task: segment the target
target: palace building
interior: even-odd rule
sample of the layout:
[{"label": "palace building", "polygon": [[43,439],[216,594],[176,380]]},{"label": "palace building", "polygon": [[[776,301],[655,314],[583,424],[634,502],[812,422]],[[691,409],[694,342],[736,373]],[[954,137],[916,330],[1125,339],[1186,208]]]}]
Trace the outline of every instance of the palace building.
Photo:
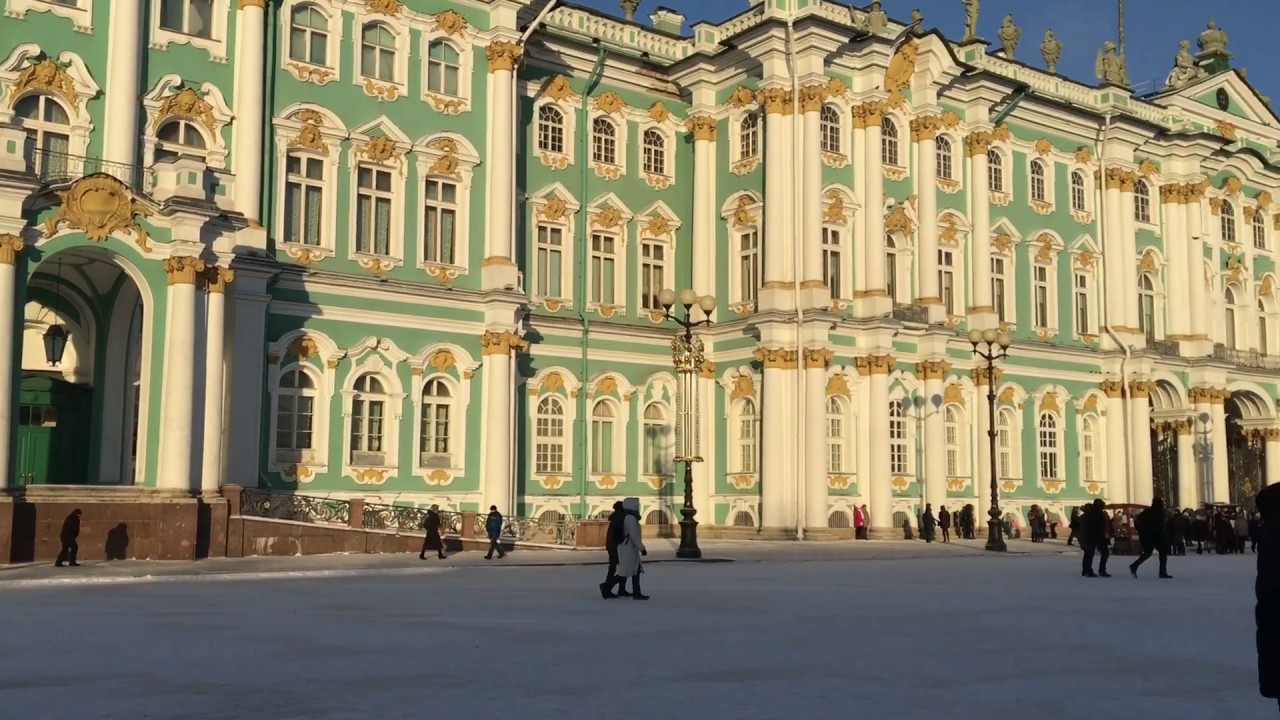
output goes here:
[{"label": "palace building", "polygon": [[[963,16],[904,22],[835,2],[754,2],[721,23],[693,23],[664,7],[640,21],[577,7],[520,0],[0,0],[0,336],[12,337],[0,373],[0,461],[11,496],[47,486],[127,486],[131,498],[215,496],[227,484],[448,510],[499,509],[531,518],[594,517],[624,496],[640,496],[647,524],[674,525],[683,497],[676,419],[700,440],[692,490],[704,534],[839,537],[864,503],[877,530],[899,525],[926,504],[987,512],[993,466],[1003,512],[1020,519],[1033,504],[1061,517],[1083,502],[1240,502],[1280,475],[1280,312],[1275,271],[1280,235],[1280,121],[1231,61],[1225,32],[1211,25],[1179,53],[1165,88],[1135,96],[1116,48],[1018,48],[1009,18],[991,43],[957,31]],[[694,407],[683,407],[659,291],[667,287],[716,297]],[[1000,328],[1014,341],[990,378],[966,338],[970,329]],[[1070,79],[1051,70],[1063,52],[1097,55],[1098,78]]]}]

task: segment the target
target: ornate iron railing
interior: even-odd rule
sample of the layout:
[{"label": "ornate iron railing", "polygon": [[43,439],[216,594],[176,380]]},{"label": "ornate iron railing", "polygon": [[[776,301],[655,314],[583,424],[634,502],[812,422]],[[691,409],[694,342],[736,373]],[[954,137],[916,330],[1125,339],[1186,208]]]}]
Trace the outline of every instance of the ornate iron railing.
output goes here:
[{"label": "ornate iron railing", "polygon": [[1256,351],[1246,351],[1227,348],[1222,345],[1215,345],[1213,355],[1214,359],[1228,362],[1240,367],[1273,370],[1280,370],[1280,357],[1266,355]]},{"label": "ornate iron railing", "polygon": [[894,304],[892,311],[892,317],[903,322],[921,324],[928,324],[928,307],[910,304]]},{"label": "ornate iron railing", "polygon": [[88,175],[105,174],[117,179],[136,191],[149,192],[153,183],[153,170],[141,166],[110,162],[98,158],[74,155],[50,150],[37,148],[32,152],[28,170],[46,185],[54,185],[68,183]]},{"label": "ornate iron railing", "polygon": [[334,524],[348,525],[350,520],[350,504],[344,500],[317,497],[246,488],[241,491],[240,500],[240,514],[246,516],[311,523]]},{"label": "ornate iron railing", "polygon": [[[364,507],[363,525],[364,529],[383,530],[395,530],[413,532],[422,530],[428,510],[420,508],[390,505],[366,503]],[[461,535],[463,514],[449,511],[439,511],[442,533],[446,534]]]},{"label": "ornate iron railing", "polygon": [[[576,534],[581,521],[576,518],[551,519],[531,518],[518,516],[508,517],[503,518],[503,527],[500,536],[502,540],[540,544],[574,546],[576,542]],[[474,518],[473,535],[477,538],[487,538],[487,514],[477,513]]]}]

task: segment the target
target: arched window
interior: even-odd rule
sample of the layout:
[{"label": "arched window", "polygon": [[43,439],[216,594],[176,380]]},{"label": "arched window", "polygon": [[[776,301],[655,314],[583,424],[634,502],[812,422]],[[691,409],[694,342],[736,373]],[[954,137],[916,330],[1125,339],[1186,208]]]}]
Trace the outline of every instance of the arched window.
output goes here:
[{"label": "arched window", "polygon": [[881,119],[881,141],[882,163],[895,166],[900,165],[898,128],[892,119],[886,116]]},{"label": "arched window", "polygon": [[758,426],[758,418],[755,401],[745,398],[740,401],[737,414],[736,448],[735,459],[738,473],[756,473]]},{"label": "arched window", "polygon": [[848,445],[846,431],[846,413],[843,399],[837,396],[827,398],[826,410],[827,428],[827,446],[828,450],[827,473],[832,474],[839,474],[848,472]]},{"label": "arched window", "polygon": [[296,5],[291,13],[290,25],[289,55],[291,60],[327,67],[328,33],[328,20],[318,8],[309,4]]},{"label": "arched window", "polygon": [[1080,442],[1081,482],[1087,484],[1097,482],[1097,459],[1098,425],[1093,415],[1085,415],[1081,422]]},{"label": "arched window", "polygon": [[666,138],[659,130],[652,128],[644,130],[642,141],[643,159],[643,171],[648,174],[664,176],[668,175],[667,169]]},{"label": "arched window", "polygon": [[1261,209],[1256,209],[1252,221],[1252,234],[1254,247],[1258,249],[1266,249],[1267,245],[1267,237],[1266,212]]},{"label": "arched window", "polygon": [[31,140],[36,156],[33,163],[38,174],[46,178],[60,178],[67,175],[70,146],[70,118],[64,106],[51,96],[42,94],[24,96],[14,107],[14,115]]},{"label": "arched window", "polygon": [[892,400],[889,407],[889,443],[890,474],[896,476],[903,476],[910,473],[907,428],[907,424],[903,409],[900,402]]},{"label": "arched window", "polygon": [[428,48],[428,62],[427,91],[456,98],[460,94],[461,59],[458,49],[451,43],[441,39],[430,41]]},{"label": "arched window", "polygon": [[821,148],[823,152],[838,154],[842,153],[842,144],[840,116],[839,111],[831,105],[824,105],[821,110],[820,117],[820,128]]},{"label": "arched window", "polygon": [[944,412],[945,469],[946,477],[958,477],[964,474],[961,457],[962,446],[961,421],[960,413],[955,406],[947,406]]},{"label": "arched window", "polygon": [[460,203],[462,199],[459,187],[454,178],[450,177],[429,176],[424,181],[423,226],[423,246],[422,261],[429,263],[437,263],[451,265],[457,261],[457,243],[458,221],[461,211]]},{"label": "arched window", "polygon": [[361,39],[361,54],[360,71],[362,76],[386,82],[394,82],[396,78],[396,40],[392,31],[386,26],[380,23],[368,23],[362,28]]},{"label": "arched window", "polygon": [[672,451],[673,447],[670,441],[671,431],[665,407],[658,403],[651,403],[644,408],[643,421],[642,473],[648,475],[669,476],[674,474]]},{"label": "arched window", "polygon": [[1032,160],[1030,167],[1030,196],[1032,201],[1039,202],[1047,202],[1046,168],[1044,163],[1039,160]]},{"label": "arched window", "polygon": [[441,378],[433,378],[426,383],[423,389],[419,441],[419,466],[424,467],[452,467],[450,425],[453,415],[453,398],[449,386]]},{"label": "arched window", "polygon": [[183,120],[173,120],[166,123],[159,128],[156,134],[157,141],[154,154],[154,161],[160,162],[178,159],[180,157],[193,157],[203,159],[207,152],[207,145],[203,135],[193,124]]},{"label": "arched window", "polygon": [[1017,478],[1017,468],[1014,463],[1014,436],[1015,421],[1012,411],[1007,408],[1002,408],[997,415],[997,436],[998,470],[1001,478]]},{"label": "arched window", "polygon": [[1060,477],[1059,458],[1060,441],[1059,436],[1059,426],[1056,416],[1050,413],[1042,413],[1039,420],[1038,429],[1038,461],[1040,477],[1043,480],[1055,480]]},{"label": "arched window", "polygon": [[1144,180],[1139,179],[1135,184],[1134,195],[1134,209],[1135,221],[1143,223],[1150,223],[1152,220],[1151,207],[1151,193],[1149,184]]},{"label": "arched window", "polygon": [[305,453],[313,449],[313,437],[316,399],[318,394],[314,380],[306,371],[296,368],[282,374],[277,386],[276,401],[276,433],[275,444],[278,460],[302,460]]},{"label": "arched window", "polygon": [[1227,348],[1237,348],[1237,300],[1236,293],[1233,287],[1227,286],[1224,291],[1225,310],[1224,327],[1224,343]]},{"label": "arched window", "polygon": [[325,160],[321,157],[291,152],[286,158],[284,213],[284,242],[317,246],[322,243],[321,234],[326,186]]},{"label": "arched window", "polygon": [[1070,187],[1071,209],[1077,212],[1085,212],[1087,207],[1086,200],[1086,186],[1084,174],[1080,170],[1076,170],[1071,173]]},{"label": "arched window", "polygon": [[988,173],[988,186],[989,192],[1005,192],[1003,157],[998,151],[991,149],[987,151]]},{"label": "arched window", "polygon": [[753,112],[744,116],[739,123],[739,161],[757,157],[759,150],[760,143],[759,116]]},{"label": "arched window", "polygon": [[565,473],[566,447],[564,406],[560,399],[554,396],[546,396],[540,400],[535,412],[535,473],[544,475],[549,474]]},{"label": "arched window", "polygon": [[550,105],[543,105],[538,109],[537,136],[538,149],[547,152],[561,154],[565,153],[565,133],[564,114],[557,108]]},{"label": "arched window", "polygon": [[592,162],[610,165],[617,165],[617,128],[613,122],[603,117],[593,118],[591,135],[592,143]]},{"label": "arched window", "polygon": [[614,441],[616,425],[616,412],[612,404],[605,401],[598,401],[592,409],[591,428],[591,473],[607,473],[612,471],[614,456]]},{"label": "arched window", "polygon": [[835,510],[830,513],[828,519],[828,528],[833,529],[843,529],[851,527],[849,513],[843,510]]},{"label": "arched window", "polygon": [[1258,313],[1258,349],[1261,354],[1265,355],[1269,354],[1270,337],[1268,311],[1264,301],[1259,300],[1257,309]]},{"label": "arched window", "polygon": [[384,445],[385,421],[388,400],[382,380],[373,374],[366,374],[359,377],[355,382],[351,408],[351,423],[349,443],[351,465],[370,465],[379,466],[385,464]]},{"label": "arched window", "polygon": [[753,527],[756,525],[753,517],[749,511],[740,510],[735,512],[732,525],[735,527]]},{"label": "arched window", "polygon": [[952,144],[949,138],[939,135],[935,141],[935,150],[936,154],[935,161],[937,178],[945,180],[954,180]]},{"label": "arched window", "polygon": [[[162,29],[209,40],[212,36],[214,0],[165,0],[160,3],[159,24]],[[76,4],[65,0],[53,0],[61,5]]]},{"label": "arched window", "polygon": [[1150,274],[1145,273],[1140,276],[1138,285],[1139,299],[1139,327],[1149,342],[1156,340],[1156,300],[1155,283]]},{"label": "arched window", "polygon": [[665,526],[670,524],[669,516],[663,509],[656,509],[649,512],[645,518],[645,525]]},{"label": "arched window", "polygon": [[1236,221],[1234,207],[1229,201],[1223,200],[1220,207],[1220,220],[1221,240],[1225,243],[1234,243],[1236,240]]}]

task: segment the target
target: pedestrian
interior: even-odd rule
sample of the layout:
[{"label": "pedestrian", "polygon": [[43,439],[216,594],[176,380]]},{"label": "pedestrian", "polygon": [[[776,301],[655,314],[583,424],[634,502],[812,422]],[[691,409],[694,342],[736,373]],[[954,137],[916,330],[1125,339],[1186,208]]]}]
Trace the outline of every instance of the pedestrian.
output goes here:
[{"label": "pedestrian", "polygon": [[438,505],[432,504],[426,514],[423,521],[423,528],[425,532],[423,547],[420,553],[420,559],[425,560],[427,551],[436,551],[438,559],[445,559],[444,546],[441,530],[441,520]]},{"label": "pedestrian", "polygon": [[950,512],[943,506],[939,509],[938,522],[938,527],[940,528],[942,536],[942,540],[945,544],[950,542],[950,530],[952,522],[952,517]]},{"label": "pedestrian", "polygon": [[926,504],[921,520],[921,534],[926,543],[930,543],[934,540],[937,521],[932,511],[931,504]]},{"label": "pedestrian", "polygon": [[1158,554],[1159,578],[1172,579],[1167,570],[1167,560],[1169,549],[1166,533],[1165,509],[1163,499],[1156,497],[1148,508],[1139,513],[1135,520],[1135,527],[1137,531],[1142,552],[1129,567],[1131,573],[1136,579],[1138,568],[1154,553]]},{"label": "pedestrian", "polygon": [[1233,522],[1235,533],[1235,553],[1244,553],[1246,545],[1250,536],[1250,522],[1246,513],[1241,509],[1236,516]]},{"label": "pedestrian", "polygon": [[901,526],[903,534],[904,540],[913,540],[914,538],[909,518],[904,515]]},{"label": "pedestrian", "polygon": [[1273,484],[1263,489],[1257,496],[1256,505],[1261,515],[1260,537],[1255,587],[1256,601],[1255,613],[1260,695],[1266,698],[1275,699],[1280,706],[1280,484]]},{"label": "pedestrian", "polygon": [[1249,531],[1250,551],[1256,554],[1261,534],[1261,529],[1262,523],[1260,513],[1256,512],[1251,516],[1249,523]]},{"label": "pedestrian", "polygon": [[639,515],[640,507],[638,498],[630,497],[623,500],[622,521],[623,531],[622,536],[617,546],[619,583],[624,583],[628,576],[632,581],[631,596],[633,600],[648,600],[649,596],[643,594],[640,582],[640,576],[643,571],[641,557],[647,555],[647,551],[643,543]]},{"label": "pedestrian", "polygon": [[[1080,546],[1083,551],[1082,577],[1111,577],[1107,571],[1107,564],[1110,554],[1111,522],[1105,511],[1103,500],[1097,499],[1090,505],[1085,507],[1078,517]],[[1097,574],[1093,569],[1093,559],[1096,554],[1101,554]]]},{"label": "pedestrian", "polygon": [[859,540],[863,540],[867,539],[866,534],[866,516],[863,507],[854,506],[854,517],[855,539]]},{"label": "pedestrian", "polygon": [[495,551],[497,552],[499,559],[505,557],[505,552],[501,546],[500,539],[503,526],[503,517],[495,505],[491,505],[490,510],[486,519],[486,530],[488,538],[490,542],[488,552],[484,559],[491,559]]},{"label": "pedestrian", "polygon": [[[606,548],[608,555],[608,568],[605,581],[599,585],[603,599],[611,599],[619,597],[628,597],[632,595],[626,589],[626,577],[619,577],[617,573],[619,560],[618,546],[625,536],[625,530],[624,525],[625,513],[622,501],[618,501],[613,504],[613,508],[606,533]],[[612,591],[613,585],[618,585],[618,590],[615,595]]]},{"label": "pedestrian", "polygon": [[77,508],[72,511],[64,520],[60,534],[61,547],[55,563],[56,567],[63,567],[65,563],[74,566],[80,566],[77,561],[78,547],[78,536],[80,532],[82,510]]},{"label": "pedestrian", "polygon": [[1171,554],[1178,556],[1186,556],[1186,538],[1188,527],[1188,522],[1187,515],[1181,510],[1176,510],[1170,519],[1169,528],[1171,543]]},{"label": "pedestrian", "polygon": [[1067,540],[1068,546],[1072,546],[1078,535],[1081,511],[1079,507],[1073,507],[1070,516],[1068,526],[1070,531]]}]

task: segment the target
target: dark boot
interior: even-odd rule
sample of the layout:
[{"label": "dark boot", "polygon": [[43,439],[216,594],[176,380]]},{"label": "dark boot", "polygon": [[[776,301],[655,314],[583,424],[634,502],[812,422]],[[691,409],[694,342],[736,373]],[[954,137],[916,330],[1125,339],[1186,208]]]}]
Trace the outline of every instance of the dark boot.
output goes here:
[{"label": "dark boot", "polygon": [[612,579],[598,585],[603,599],[614,599],[619,597],[611,592],[614,582]]},{"label": "dark boot", "polygon": [[631,595],[633,600],[646,600],[650,599],[649,596],[643,594],[641,589],[639,576],[638,574],[632,577],[632,583],[633,591]]},{"label": "dark boot", "polygon": [[625,597],[630,597],[633,595],[626,590],[627,578],[624,576],[618,576],[611,582],[617,584],[618,588],[615,595],[620,598]]}]

